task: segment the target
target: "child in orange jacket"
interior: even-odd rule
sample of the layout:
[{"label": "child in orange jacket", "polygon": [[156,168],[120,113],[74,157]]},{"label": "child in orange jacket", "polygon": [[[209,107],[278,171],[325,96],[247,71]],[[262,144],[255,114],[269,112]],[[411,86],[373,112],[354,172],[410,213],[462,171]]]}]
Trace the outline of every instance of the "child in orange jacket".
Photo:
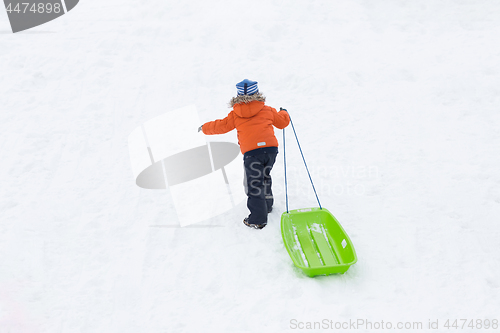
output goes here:
[{"label": "child in orange jacket", "polygon": [[245,189],[248,197],[247,206],[251,214],[243,221],[245,225],[258,229],[264,228],[267,224],[267,214],[271,212],[273,203],[271,171],[278,153],[278,142],[274,134],[273,126],[282,129],[289,125],[290,119],[286,110],[282,109],[278,112],[273,108],[265,105],[265,98],[258,90],[257,82],[246,79],[236,84],[238,96],[231,98],[230,105],[233,109],[225,118],[205,123],[199,128],[205,135],[224,134],[236,128],[238,140],[242,154],[244,154],[245,180]]}]

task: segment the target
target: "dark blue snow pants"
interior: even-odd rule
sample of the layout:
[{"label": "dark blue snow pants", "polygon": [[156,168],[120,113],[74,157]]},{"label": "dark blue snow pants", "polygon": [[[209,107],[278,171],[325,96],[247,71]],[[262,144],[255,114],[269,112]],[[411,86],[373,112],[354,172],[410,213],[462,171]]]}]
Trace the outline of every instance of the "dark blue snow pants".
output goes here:
[{"label": "dark blue snow pants", "polygon": [[267,217],[268,211],[271,211],[273,205],[272,182],[270,173],[275,162],[278,152],[278,147],[265,147],[246,152],[244,155],[245,179],[245,189],[248,197],[247,206],[250,211],[249,219],[249,223],[254,224],[263,224],[267,223]]}]

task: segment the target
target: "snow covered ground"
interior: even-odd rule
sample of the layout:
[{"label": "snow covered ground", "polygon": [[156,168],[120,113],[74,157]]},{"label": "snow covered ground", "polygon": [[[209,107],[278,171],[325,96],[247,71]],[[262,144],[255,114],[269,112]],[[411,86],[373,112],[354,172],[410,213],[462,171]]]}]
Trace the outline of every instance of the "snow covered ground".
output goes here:
[{"label": "snow covered ground", "polygon": [[[390,1],[246,1],[82,0],[75,9],[61,18],[25,32],[12,35],[6,13],[0,12],[0,332],[263,332],[324,331],[304,328],[311,322],[343,323],[360,319],[374,323],[423,322],[423,332],[430,321],[439,321],[439,332],[447,319],[500,320],[500,157],[500,3],[490,0]],[[269,106],[289,109],[323,206],[338,218],[354,243],[359,260],[345,275],[310,278],[294,267],[282,243],[279,227],[280,215],[285,210],[282,153],[273,171],[276,205],[267,227],[260,231],[247,228],[240,222],[247,213],[245,204],[199,226],[180,228],[168,191],[141,189],[134,184],[127,146],[127,135],[144,121],[186,105],[196,104],[202,121],[225,117],[236,83],[245,78],[257,80]],[[316,202],[289,130],[290,208],[316,207]],[[236,141],[236,133],[208,139]],[[348,331],[373,331],[361,325]],[[461,332],[483,329],[466,327]]]}]

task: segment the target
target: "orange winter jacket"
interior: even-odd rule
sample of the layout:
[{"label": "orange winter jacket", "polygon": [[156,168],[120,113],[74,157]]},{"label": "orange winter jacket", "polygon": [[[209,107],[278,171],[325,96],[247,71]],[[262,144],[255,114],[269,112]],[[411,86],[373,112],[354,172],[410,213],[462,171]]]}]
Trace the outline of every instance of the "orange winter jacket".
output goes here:
[{"label": "orange winter jacket", "polygon": [[233,109],[225,118],[205,123],[202,127],[203,133],[207,135],[220,134],[224,134],[236,128],[237,132],[238,142],[242,153],[256,149],[266,147],[278,147],[278,142],[274,134],[273,124],[277,128],[282,129],[289,125],[290,119],[287,111],[281,111],[277,112],[276,109],[266,105],[263,101],[250,101],[252,102],[234,104]]}]

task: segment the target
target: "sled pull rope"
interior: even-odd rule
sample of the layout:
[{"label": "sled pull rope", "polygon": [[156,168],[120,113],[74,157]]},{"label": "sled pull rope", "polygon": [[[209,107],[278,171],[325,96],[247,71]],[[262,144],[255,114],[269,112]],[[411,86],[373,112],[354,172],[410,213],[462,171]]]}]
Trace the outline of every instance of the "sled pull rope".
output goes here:
[{"label": "sled pull rope", "polygon": [[285,186],[286,203],[286,207],[287,213],[289,213],[288,204],[287,186],[287,182],[286,165],[286,155],[285,136],[285,128],[283,128],[283,141],[284,159],[284,168]]},{"label": "sled pull rope", "polygon": [[[299,142],[291,117],[289,116],[293,131],[304,163],[307,172],[317,200],[319,205],[320,209],[322,209],[322,207],[313,183],[312,178],[309,171]],[[283,128],[283,137],[284,155],[285,175],[285,182],[286,196],[286,200],[287,214],[288,212],[288,203],[287,188],[286,167],[286,159],[285,138],[285,131]]]}]

